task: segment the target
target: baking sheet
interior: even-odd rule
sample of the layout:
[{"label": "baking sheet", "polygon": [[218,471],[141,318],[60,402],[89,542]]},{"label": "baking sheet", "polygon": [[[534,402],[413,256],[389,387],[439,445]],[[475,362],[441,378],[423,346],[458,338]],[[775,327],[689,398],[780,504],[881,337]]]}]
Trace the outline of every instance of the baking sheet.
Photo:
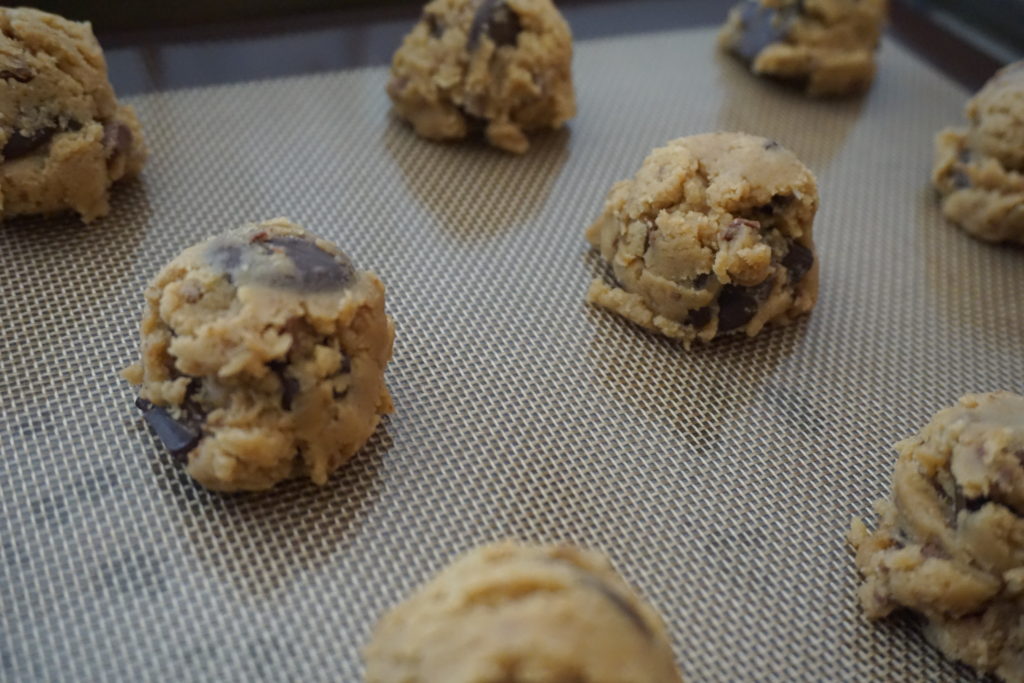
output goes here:
[{"label": "baking sheet", "polygon": [[[712,29],[580,42],[575,63],[580,113],[565,131],[539,136],[525,158],[511,157],[478,145],[444,146],[421,141],[387,115],[386,70],[378,68],[135,97],[153,153],[142,181],[118,190],[113,215],[87,228],[67,219],[22,220],[0,228],[0,678],[11,680],[359,680],[359,652],[378,614],[467,548],[498,538],[574,542],[603,550],[667,618],[681,669],[689,680],[972,680],[972,674],[929,649],[908,619],[868,624],[855,604],[856,573],[843,539],[852,514],[866,514],[888,488],[894,444],[966,391],[1024,390],[1024,251],[976,243],[943,220],[928,183],[933,132],[958,120],[966,92],[892,43],[885,44],[874,89],[860,101],[817,102],[749,77],[739,65],[714,53]],[[134,360],[144,283],[178,251],[216,231],[283,214],[334,241],[385,281],[398,336],[388,379],[397,408],[362,453],[324,488],[294,481],[263,495],[222,496],[197,489],[146,430],[117,371]],[[795,151],[818,175],[823,200],[815,228],[822,268],[821,301],[809,320],[747,340],[729,339],[690,352],[582,303],[586,285],[603,270],[581,236],[612,182],[632,174],[650,148],[678,136],[722,129],[772,136]]]}]

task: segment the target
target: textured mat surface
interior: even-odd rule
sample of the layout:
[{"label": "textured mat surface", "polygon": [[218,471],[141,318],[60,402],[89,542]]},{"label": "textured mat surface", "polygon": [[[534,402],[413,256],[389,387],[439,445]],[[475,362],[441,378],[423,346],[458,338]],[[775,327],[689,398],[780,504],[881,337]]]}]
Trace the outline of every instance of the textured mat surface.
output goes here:
[{"label": "textured mat surface", "polygon": [[[575,59],[581,113],[566,131],[541,137],[524,159],[472,145],[445,147],[421,141],[389,118],[382,69],[153,95],[134,100],[149,136],[153,156],[142,181],[119,191],[113,216],[87,228],[66,220],[23,221],[0,227],[0,678],[11,680],[359,680],[359,650],[378,614],[466,548],[500,537],[575,542],[604,550],[666,617],[683,671],[690,680],[972,680],[971,672],[942,660],[906,620],[868,625],[855,605],[856,571],[843,539],[852,514],[866,514],[888,487],[894,444],[964,392],[1004,388],[1024,392],[1024,251],[977,244],[942,219],[927,183],[934,131],[959,120],[965,93],[896,46],[885,45],[876,87],[860,102],[813,102],[748,77],[739,66],[714,54],[712,31],[705,30],[582,43]],[[323,488],[293,482],[264,495],[219,496],[196,489],[145,429],[117,372],[134,359],[144,284],[164,263],[192,242],[242,222],[284,214],[336,242],[385,281],[398,339],[388,379],[398,410],[357,458]],[[818,174],[823,196],[816,231],[823,271],[817,312],[799,325],[688,352],[582,303],[587,282],[602,270],[581,236],[612,182],[633,173],[649,149],[675,136],[734,128],[776,137]]]}]

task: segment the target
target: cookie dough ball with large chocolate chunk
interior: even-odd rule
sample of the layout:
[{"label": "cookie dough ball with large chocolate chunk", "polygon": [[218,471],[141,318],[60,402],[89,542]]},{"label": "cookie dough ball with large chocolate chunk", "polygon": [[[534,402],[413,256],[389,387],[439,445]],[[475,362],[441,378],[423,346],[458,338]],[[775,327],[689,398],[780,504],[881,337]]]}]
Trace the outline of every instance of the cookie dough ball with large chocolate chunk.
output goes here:
[{"label": "cookie dough ball with large chocolate chunk", "polygon": [[900,455],[895,468],[891,499],[876,504],[880,524],[872,534],[860,520],[854,520],[849,539],[856,549],[856,565],[865,579],[858,595],[868,618],[879,619],[899,609],[909,609],[925,617],[925,632],[931,642],[950,657],[1010,681],[1024,681],[1024,397],[1005,392],[964,396],[956,406],[939,412],[918,435],[896,445]]},{"label": "cookie dough ball with large chocolate chunk", "polygon": [[757,75],[795,82],[813,96],[846,95],[864,90],[871,84],[875,71],[874,56],[887,15],[887,0],[745,0],[733,8],[719,36],[719,45],[739,58]]},{"label": "cookie dough ball with large chocolate chunk", "polygon": [[411,123],[418,135],[434,140],[456,140],[481,131],[492,145],[517,154],[528,150],[527,132],[546,128],[557,129],[576,114],[571,72],[572,39],[569,27],[551,0],[434,0],[426,5],[421,19],[394,56],[387,90],[399,117]]},{"label": "cookie dough ball with large chocolate chunk", "polygon": [[466,554],[381,619],[365,652],[368,683],[625,683],[676,683],[680,681],[665,628],[659,616],[623,580],[600,554],[563,546],[529,546],[506,542],[483,547]]},{"label": "cookie dough ball with large chocolate chunk", "polygon": [[104,57],[88,23],[78,23],[32,9],[0,8],[0,209],[3,217],[75,211],[87,222],[109,213],[109,187],[117,181],[140,173],[146,156],[140,125],[132,108],[119,105],[109,82]]},{"label": "cookie dough ball with large chocolate chunk", "polygon": [[375,274],[356,270],[347,256],[334,246],[282,218],[235,229],[187,249],[160,272],[146,292],[147,307],[142,322],[142,359],[124,373],[139,388],[139,405],[149,423],[171,453],[186,460],[188,473],[207,488],[229,491],[266,489],[285,478],[307,476],[319,485],[359,450],[376,428],[381,414],[392,410],[383,375],[392,352],[393,326],[384,309],[384,287]]},{"label": "cookie dough ball with large chocolate chunk", "polygon": [[587,231],[588,240],[611,265],[617,287],[598,279],[591,284],[587,300],[617,313],[639,325],[689,344],[694,339],[705,341],[737,331],[753,337],[768,323],[787,323],[813,309],[817,294],[818,272],[811,227],[819,203],[815,176],[790,152],[772,140],[740,133],[713,133],[677,139],[651,152],[634,178],[616,184],[609,193],[602,216]]},{"label": "cookie dough ball with large chocolate chunk", "polygon": [[932,181],[942,196],[942,206],[945,216],[973,236],[986,241],[1024,243],[1024,62],[1018,62],[999,71],[966,106],[968,128],[943,130],[936,138],[936,161]]}]

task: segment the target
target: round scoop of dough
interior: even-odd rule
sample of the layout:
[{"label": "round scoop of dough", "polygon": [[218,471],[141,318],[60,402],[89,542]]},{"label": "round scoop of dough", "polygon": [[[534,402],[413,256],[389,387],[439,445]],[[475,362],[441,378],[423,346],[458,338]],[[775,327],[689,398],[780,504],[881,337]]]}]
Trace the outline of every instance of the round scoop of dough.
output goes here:
[{"label": "round scoop of dough", "polygon": [[970,124],[968,137],[970,146],[979,154],[995,158],[1008,170],[1024,172],[1024,60],[1003,68],[967,103],[966,114]]},{"label": "round scoop of dough", "polygon": [[744,0],[733,7],[718,37],[719,46],[737,56],[756,74],[789,82],[804,88],[810,96],[846,95],[862,91],[870,85],[875,72],[874,56],[888,12],[888,0]]},{"label": "round scoop of dough", "polygon": [[924,615],[928,638],[948,656],[1011,681],[1024,680],[1024,482],[1024,397],[1006,392],[964,396],[956,406],[939,412],[918,435],[896,445],[899,455],[894,474],[892,498],[876,505],[880,516],[877,530],[871,533],[859,519],[854,521],[849,540],[857,549],[856,563],[865,580],[858,595],[869,618],[881,618],[902,607]]},{"label": "round scoop of dough", "polygon": [[681,681],[662,620],[617,574],[601,555],[569,547],[529,546],[506,542],[479,548],[462,557],[381,619],[365,652],[367,683],[566,683],[677,683]]},{"label": "round scoop of dough", "polygon": [[142,360],[124,373],[139,388],[139,406],[169,452],[186,460],[188,473],[207,488],[227,491],[265,489],[288,477],[306,476],[321,485],[366,442],[392,404],[382,376],[392,351],[393,325],[384,310],[384,287],[375,274],[356,270],[344,252],[283,218],[228,231],[187,249],[160,272],[146,291],[147,306],[142,323]]},{"label": "round scoop of dough", "polygon": [[105,59],[88,23],[76,23],[51,14],[25,8],[0,8],[0,205],[4,217],[71,210],[78,212],[86,222],[109,212],[109,187],[113,182],[140,173],[146,155],[140,125],[132,108],[118,105],[108,79]]},{"label": "round scoop of dough", "polygon": [[616,184],[609,193],[602,216],[588,229],[587,238],[611,266],[617,287],[595,279],[587,298],[639,325],[689,344],[694,339],[705,341],[741,330],[753,337],[768,323],[786,323],[813,309],[817,295],[818,269],[811,227],[819,203],[814,175],[790,152],[772,140],[739,133],[713,133],[677,139],[651,152],[634,178]]},{"label": "round scoop of dough", "polygon": [[399,117],[411,123],[419,136],[434,140],[456,140],[481,131],[492,145],[510,152],[523,153],[530,147],[526,133],[543,128],[557,129],[576,114],[571,72],[572,39],[569,27],[551,0],[434,0],[426,5],[421,18],[394,56],[387,90]]}]

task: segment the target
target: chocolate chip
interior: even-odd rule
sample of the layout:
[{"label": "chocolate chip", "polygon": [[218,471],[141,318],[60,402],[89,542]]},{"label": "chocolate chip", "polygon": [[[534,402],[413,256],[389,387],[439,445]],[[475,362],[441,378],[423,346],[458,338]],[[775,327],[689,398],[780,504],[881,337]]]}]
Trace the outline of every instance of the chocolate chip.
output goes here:
[{"label": "chocolate chip", "polygon": [[710,273],[703,273],[696,276],[693,281],[692,285],[694,289],[704,289],[708,283],[710,279],[711,275]]},{"label": "chocolate chip", "polygon": [[127,153],[131,147],[133,139],[133,135],[131,129],[126,125],[117,121],[105,124],[104,129],[103,144],[108,160],[112,160]]},{"label": "chocolate chip", "polygon": [[610,587],[603,581],[594,576],[581,573],[582,581],[589,587],[598,592],[617,608],[623,615],[633,623],[637,630],[649,638],[653,635],[651,629],[643,617],[629,600]]},{"label": "chocolate chip", "polygon": [[799,283],[806,275],[812,267],[814,263],[814,255],[812,251],[803,245],[795,241],[790,241],[788,250],[781,262],[784,267],[789,271],[791,284]]},{"label": "chocolate chip", "polygon": [[22,63],[16,63],[0,69],[0,79],[7,80],[14,80],[21,83],[27,83],[33,80],[35,75],[33,71],[26,65]]},{"label": "chocolate chip", "polygon": [[468,133],[472,135],[481,134],[484,132],[488,124],[488,120],[470,113],[465,107],[459,107],[459,111],[463,116],[467,126]]},{"label": "chocolate chip", "polygon": [[48,143],[58,131],[58,127],[49,127],[37,131],[27,136],[16,130],[12,131],[2,151],[4,159],[11,160],[26,156]]},{"label": "chocolate chip", "polygon": [[167,410],[139,397],[134,404],[141,411],[146,422],[162,442],[167,450],[172,456],[182,458],[195,448],[201,438],[201,434],[173,418]]},{"label": "chocolate chip", "polygon": [[684,324],[692,326],[695,328],[703,328],[709,323],[712,317],[712,307],[704,307],[697,309],[691,310],[688,314],[684,322]]},{"label": "chocolate chip", "polygon": [[759,53],[767,46],[785,39],[800,11],[799,5],[792,5],[777,9],[764,7],[755,0],[748,0],[740,5],[742,30],[737,44],[732,47],[735,54],[748,64],[753,63]]},{"label": "chocolate chip", "polygon": [[774,281],[770,278],[761,284],[751,287],[745,287],[729,284],[725,285],[720,292],[718,301],[719,311],[719,317],[718,332],[728,332],[744,326],[757,314],[760,301],[770,293]]},{"label": "chocolate chip", "polygon": [[771,139],[766,141],[763,146],[765,150],[772,150],[780,147],[780,144],[775,140]]},{"label": "chocolate chip", "polygon": [[[308,239],[290,236],[268,237],[265,232],[253,237],[248,245],[241,245],[227,241],[215,241],[204,255],[208,263],[223,272],[230,282],[254,282],[271,287],[314,293],[340,290],[349,286],[355,278],[355,269],[345,256],[326,251]],[[268,259],[277,254],[285,256],[295,266],[291,268],[278,268]]]},{"label": "chocolate chip", "polygon": [[443,36],[445,29],[440,17],[434,14],[428,13],[424,13],[423,20],[426,24],[429,32],[432,37],[439,39]]},{"label": "chocolate chip", "polygon": [[342,261],[334,255],[322,249],[309,240],[295,237],[275,237],[262,242],[274,248],[282,250],[295,265],[296,274],[283,273],[274,278],[276,286],[312,292],[327,291],[344,288],[350,284],[355,275],[353,266],[347,261]]},{"label": "chocolate chip", "polygon": [[965,509],[971,512],[976,512],[987,504],[991,502],[991,499],[984,497],[970,499],[970,497],[964,501],[964,509]]},{"label": "chocolate chip", "polygon": [[482,0],[476,12],[470,29],[467,46],[468,50],[475,51],[479,45],[480,39],[485,30],[487,34],[497,46],[514,46],[522,29],[519,16],[506,4],[505,0]]},{"label": "chocolate chip", "polygon": [[955,190],[962,190],[971,187],[971,182],[969,176],[961,169],[956,169],[951,172],[950,179]]},{"label": "chocolate chip", "polygon": [[287,363],[280,361],[274,361],[267,364],[270,368],[278,377],[280,381],[282,389],[281,403],[284,410],[291,411],[295,399],[298,395],[300,391],[300,383],[295,378],[288,375],[286,371],[287,367]]}]

